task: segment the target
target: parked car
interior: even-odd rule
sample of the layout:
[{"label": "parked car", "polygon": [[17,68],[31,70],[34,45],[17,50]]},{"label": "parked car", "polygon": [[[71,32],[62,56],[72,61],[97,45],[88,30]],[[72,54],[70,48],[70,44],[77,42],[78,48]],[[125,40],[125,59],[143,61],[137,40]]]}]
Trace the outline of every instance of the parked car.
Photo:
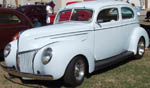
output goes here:
[{"label": "parked car", "polygon": [[67,5],[78,3],[82,1],[70,1],[72,2],[67,2],[66,5]]},{"label": "parked car", "polygon": [[36,19],[41,23],[39,24],[46,25],[46,15],[47,17],[46,7],[43,5],[25,5],[20,7],[19,7],[15,10],[17,10],[21,12],[27,16],[28,18],[29,16],[29,18],[32,22]]},{"label": "parked car", "polygon": [[56,18],[53,25],[30,29],[21,33],[20,34],[18,39],[9,43],[4,50],[5,54],[5,65],[1,64],[2,68],[7,72],[12,75],[22,77],[22,79],[26,79],[31,78],[29,79],[46,80],[57,80],[62,78],[65,83],[70,86],[76,86],[80,85],[83,81],[86,75],[102,68],[113,64],[122,60],[133,56],[135,58],[142,58],[145,52],[145,48],[149,45],[149,39],[146,31],[142,28],[139,25],[138,17],[135,10],[130,4],[123,2],[110,0],[106,2],[100,1],[83,2],[70,5],[66,6],[67,7],[61,9],[57,14]]},{"label": "parked car", "polygon": [[3,57],[3,51],[5,47],[10,41],[14,40],[15,36],[18,35],[19,32],[29,28],[32,28],[33,26],[30,20],[25,16],[21,13],[15,10],[11,9],[4,8],[0,8],[0,57]]},{"label": "parked car", "polygon": [[140,16],[141,15],[142,7],[138,6],[134,6],[134,7],[136,11],[138,16]]}]

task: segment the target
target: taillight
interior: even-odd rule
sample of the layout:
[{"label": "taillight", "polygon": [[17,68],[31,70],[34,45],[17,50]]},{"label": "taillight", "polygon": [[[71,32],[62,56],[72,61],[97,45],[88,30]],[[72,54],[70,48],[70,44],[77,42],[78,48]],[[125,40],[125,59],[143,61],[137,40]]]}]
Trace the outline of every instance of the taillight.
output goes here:
[{"label": "taillight", "polygon": [[17,40],[19,36],[18,32],[13,38],[13,40]]}]

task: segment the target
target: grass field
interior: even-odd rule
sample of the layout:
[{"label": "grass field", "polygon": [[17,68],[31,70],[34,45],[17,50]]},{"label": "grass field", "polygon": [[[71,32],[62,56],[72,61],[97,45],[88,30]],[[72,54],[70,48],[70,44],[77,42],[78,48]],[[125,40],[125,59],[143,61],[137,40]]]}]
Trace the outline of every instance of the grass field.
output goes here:
[{"label": "grass field", "polygon": [[78,88],[150,88],[150,50],[147,50],[146,54],[145,55],[142,59],[136,60],[128,60],[121,63],[123,64],[116,65],[117,67],[113,66],[116,68],[110,69],[108,71],[101,73],[93,75],[92,76],[91,78],[85,80],[84,83]]}]

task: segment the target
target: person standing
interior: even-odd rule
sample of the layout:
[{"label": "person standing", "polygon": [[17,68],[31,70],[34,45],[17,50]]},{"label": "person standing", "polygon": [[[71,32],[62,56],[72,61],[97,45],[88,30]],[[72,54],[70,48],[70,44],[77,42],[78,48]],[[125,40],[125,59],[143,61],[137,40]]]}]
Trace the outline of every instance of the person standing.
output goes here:
[{"label": "person standing", "polygon": [[54,14],[54,10],[55,4],[53,0],[51,0],[49,3],[50,7],[51,5],[52,10],[52,14]]},{"label": "person standing", "polygon": [[50,15],[52,14],[52,10],[51,6],[47,4],[46,7],[47,14],[46,21],[47,24],[50,24]]},{"label": "person standing", "polygon": [[145,20],[146,18],[149,23],[150,15],[150,11],[147,11],[146,14]]},{"label": "person standing", "polygon": [[3,8],[6,8],[7,6],[7,0],[3,0]]}]

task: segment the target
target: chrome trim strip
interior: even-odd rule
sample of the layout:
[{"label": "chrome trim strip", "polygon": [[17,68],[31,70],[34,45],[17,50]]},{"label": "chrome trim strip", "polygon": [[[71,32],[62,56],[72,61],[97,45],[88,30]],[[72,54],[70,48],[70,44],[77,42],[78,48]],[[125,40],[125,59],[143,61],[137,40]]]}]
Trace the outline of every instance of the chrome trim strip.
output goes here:
[{"label": "chrome trim strip", "polygon": [[49,43],[38,49],[41,49],[45,47],[46,46],[54,44],[59,42],[61,41],[54,41],[56,42]]},{"label": "chrome trim strip", "polygon": [[35,73],[34,68],[34,63],[35,57],[38,51],[39,50],[35,51],[32,61],[32,67],[33,73]]},{"label": "chrome trim strip", "polygon": [[75,34],[63,36],[54,37],[50,38],[53,39],[65,37],[77,36],[82,35],[89,34],[87,33],[82,33],[80,34]]},{"label": "chrome trim strip", "polygon": [[99,29],[95,29],[94,31],[104,30],[109,29],[120,27],[128,25],[134,24],[138,24],[138,22],[134,22],[136,23],[131,23],[129,24],[129,23],[117,26],[115,26],[104,28],[103,27]]},{"label": "chrome trim strip", "polygon": [[18,37],[17,41],[17,45],[16,58],[16,67],[19,72],[20,70],[18,62],[18,58],[19,46],[19,41],[21,33],[20,31]]},{"label": "chrome trim strip", "polygon": [[38,39],[48,37],[52,37],[59,36],[67,34],[78,33],[85,32],[94,31],[92,30],[87,30],[83,31],[79,31],[75,32],[64,33],[60,34],[50,35],[45,36],[36,38],[34,39]]},{"label": "chrome trim strip", "polygon": [[40,48],[39,49],[35,49],[26,51],[18,52],[18,54],[22,54],[31,52],[38,51]]}]

